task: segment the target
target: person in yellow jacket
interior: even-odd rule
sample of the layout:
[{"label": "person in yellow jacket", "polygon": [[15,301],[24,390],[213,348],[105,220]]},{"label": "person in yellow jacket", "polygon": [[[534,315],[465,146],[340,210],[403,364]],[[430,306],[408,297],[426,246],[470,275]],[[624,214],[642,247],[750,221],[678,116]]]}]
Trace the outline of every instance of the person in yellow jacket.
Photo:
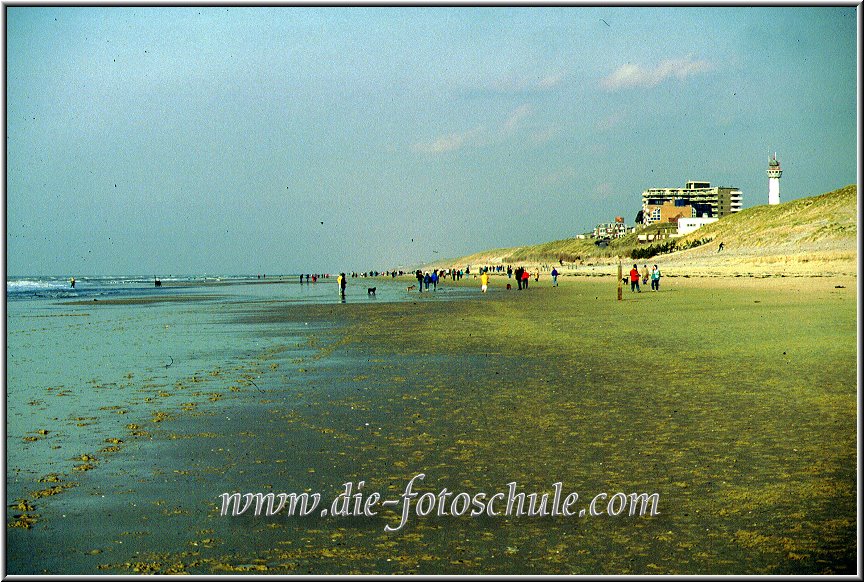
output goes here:
[{"label": "person in yellow jacket", "polygon": [[489,276],[487,272],[483,272],[481,276],[481,290],[483,293],[487,292]]}]

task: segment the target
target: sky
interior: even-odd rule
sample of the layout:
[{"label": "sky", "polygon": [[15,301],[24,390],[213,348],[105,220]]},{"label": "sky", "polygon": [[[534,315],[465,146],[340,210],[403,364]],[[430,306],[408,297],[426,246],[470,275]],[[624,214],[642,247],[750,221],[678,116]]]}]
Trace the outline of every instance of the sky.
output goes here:
[{"label": "sky", "polygon": [[857,182],[858,7],[235,7],[5,7],[6,60],[6,275],[205,274],[274,274],[386,270],[484,250],[569,238],[622,215],[632,225],[647,187],[681,187],[690,179],[742,189],[745,208],[767,203],[769,155],[776,152],[782,166],[781,201],[820,194]]}]

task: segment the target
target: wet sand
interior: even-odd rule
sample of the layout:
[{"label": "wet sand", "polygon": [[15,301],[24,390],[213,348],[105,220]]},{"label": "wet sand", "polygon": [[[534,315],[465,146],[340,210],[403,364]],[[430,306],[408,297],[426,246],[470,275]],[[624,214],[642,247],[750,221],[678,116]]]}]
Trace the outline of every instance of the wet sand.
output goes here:
[{"label": "wet sand", "polygon": [[[300,284],[299,276],[275,276],[259,279],[255,278],[243,279],[222,279],[218,278],[204,279],[192,282],[185,281],[181,282],[175,281],[162,281],[162,287],[170,288],[175,287],[202,287],[225,286],[248,285],[262,285],[291,283]],[[324,281],[329,279],[319,279],[319,281]]]},{"label": "wet sand", "polygon": [[[525,292],[503,290],[504,278],[494,277],[489,295],[444,302],[424,293],[407,302],[310,305],[267,302],[238,306],[220,325],[228,335],[240,330],[268,341],[225,359],[211,354],[208,366],[148,382],[142,373],[127,380],[137,396],[123,403],[122,423],[108,401],[91,419],[103,445],[100,449],[69,450],[62,431],[38,434],[25,446],[58,445],[67,463],[56,473],[7,475],[8,503],[33,508],[8,510],[8,573],[223,573],[330,574],[363,573],[533,574],[851,573],[855,572],[856,344],[854,279],[668,278],[657,293],[626,294],[619,304],[610,278],[565,277],[555,290],[545,276]],[[550,492],[555,481],[587,500],[599,492],[636,491],[660,493],[660,515],[649,517],[411,516],[402,531],[388,534],[383,527],[399,523],[399,512],[387,508],[375,517],[219,516],[220,492],[320,492],[326,508],[347,481],[365,481],[365,492],[395,499],[418,472],[427,474],[417,491],[498,492],[515,480],[522,492]],[[214,303],[187,303],[207,316]]]},{"label": "wet sand", "polygon": [[103,305],[142,305],[167,302],[195,302],[210,301],[224,298],[223,296],[213,295],[168,295],[164,296],[132,297],[102,299],[94,298],[89,300],[71,301],[64,302],[63,305],[84,306],[91,306],[95,303],[99,303]]}]

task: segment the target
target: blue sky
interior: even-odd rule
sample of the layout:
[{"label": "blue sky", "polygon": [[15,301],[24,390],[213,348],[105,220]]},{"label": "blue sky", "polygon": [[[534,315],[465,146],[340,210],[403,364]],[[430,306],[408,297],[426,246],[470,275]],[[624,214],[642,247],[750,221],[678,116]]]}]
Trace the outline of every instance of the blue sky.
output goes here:
[{"label": "blue sky", "polygon": [[547,8],[21,7],[6,7],[7,125],[6,237],[8,274],[242,274],[380,270],[488,249],[567,238],[621,214],[632,224],[646,187],[679,186],[691,178],[742,189],[745,207],[767,203],[767,157],[776,150],[784,170],[780,197],[784,201],[829,191],[857,181],[857,9],[853,7],[551,7]]}]

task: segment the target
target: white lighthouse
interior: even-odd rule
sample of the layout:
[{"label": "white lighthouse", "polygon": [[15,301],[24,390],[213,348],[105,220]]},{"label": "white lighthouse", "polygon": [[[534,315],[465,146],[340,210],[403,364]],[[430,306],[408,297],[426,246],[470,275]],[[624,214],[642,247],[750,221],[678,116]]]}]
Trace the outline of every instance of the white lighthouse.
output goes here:
[{"label": "white lighthouse", "polygon": [[782,174],[782,170],[776,156],[776,151],[772,158],[770,158],[767,173],[769,178],[769,182],[768,205],[776,205],[780,203],[780,178]]}]

